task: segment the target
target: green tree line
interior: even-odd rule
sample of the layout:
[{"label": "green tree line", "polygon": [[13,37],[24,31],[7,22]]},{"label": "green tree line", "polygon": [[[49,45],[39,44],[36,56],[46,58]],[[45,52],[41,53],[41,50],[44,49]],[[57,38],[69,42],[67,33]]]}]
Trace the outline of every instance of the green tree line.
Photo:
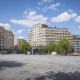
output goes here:
[{"label": "green tree line", "polygon": [[[63,39],[58,41],[56,45],[55,42],[55,40],[51,39],[49,39],[49,41],[45,47],[43,45],[39,45],[39,46],[35,48],[38,49],[47,53],[50,52],[50,55],[52,51],[56,51],[57,53],[64,52],[65,54],[66,51],[70,53],[73,51],[70,49],[69,50],[70,45],[69,41],[64,37]],[[32,48],[31,47],[29,43],[25,41],[24,41],[19,45],[18,49],[24,51],[24,52],[31,51]]]},{"label": "green tree line", "polygon": [[[39,49],[45,51],[45,52],[50,52],[50,55],[52,51],[56,51],[58,53],[62,52],[65,53],[67,51],[70,52],[71,54],[72,50],[68,48],[70,47],[70,44],[68,40],[64,37],[62,40],[59,40],[56,45],[54,44],[55,42],[54,42],[55,40],[49,39],[49,41],[48,44],[45,47],[41,45],[35,49]],[[69,50],[68,49],[69,49]]]}]

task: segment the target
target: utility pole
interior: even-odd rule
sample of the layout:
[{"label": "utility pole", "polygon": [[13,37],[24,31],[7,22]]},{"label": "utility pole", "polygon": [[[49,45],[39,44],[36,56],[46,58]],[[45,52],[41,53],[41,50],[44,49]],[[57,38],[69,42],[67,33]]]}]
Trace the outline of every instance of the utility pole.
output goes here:
[{"label": "utility pole", "polygon": [[32,50],[32,56],[33,54],[33,48]]}]

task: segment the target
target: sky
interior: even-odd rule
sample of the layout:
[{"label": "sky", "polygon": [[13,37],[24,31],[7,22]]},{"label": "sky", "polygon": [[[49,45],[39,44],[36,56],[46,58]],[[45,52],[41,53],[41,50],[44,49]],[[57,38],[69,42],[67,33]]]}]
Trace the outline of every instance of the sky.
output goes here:
[{"label": "sky", "polygon": [[48,25],[48,27],[53,27],[53,29],[56,25],[57,28],[67,28],[70,33],[71,31],[71,34],[76,35],[80,34],[80,0],[0,0],[0,26],[1,26],[8,30],[12,30],[14,34],[14,39],[18,38],[22,38],[28,41],[28,32],[31,28],[31,26],[35,24],[42,23]]}]

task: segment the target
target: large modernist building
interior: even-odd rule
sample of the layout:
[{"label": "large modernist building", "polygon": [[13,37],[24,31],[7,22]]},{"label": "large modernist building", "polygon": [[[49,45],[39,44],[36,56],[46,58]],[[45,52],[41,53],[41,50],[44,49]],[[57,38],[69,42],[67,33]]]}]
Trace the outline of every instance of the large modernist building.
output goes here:
[{"label": "large modernist building", "polygon": [[43,24],[37,24],[32,26],[30,31],[28,33],[28,41],[32,47],[32,48],[36,48],[38,46],[42,44],[43,46],[47,46],[45,45],[49,42],[49,38],[54,39],[55,40],[55,44],[57,44],[58,41],[62,39],[64,38],[62,37],[66,37],[69,41],[70,43],[70,47],[73,48],[74,44],[73,36],[70,31],[69,33],[68,30],[69,29],[63,28],[58,28],[54,27],[56,28],[48,27],[47,25]]},{"label": "large modernist building", "polygon": [[10,30],[3,29],[5,28],[0,26],[0,50],[11,50],[14,46],[14,35],[12,31]]}]

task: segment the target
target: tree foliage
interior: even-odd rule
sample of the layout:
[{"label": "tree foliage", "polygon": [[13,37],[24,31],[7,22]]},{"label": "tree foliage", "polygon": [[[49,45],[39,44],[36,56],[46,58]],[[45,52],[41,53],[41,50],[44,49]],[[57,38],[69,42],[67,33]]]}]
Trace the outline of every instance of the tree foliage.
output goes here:
[{"label": "tree foliage", "polygon": [[68,49],[68,53],[72,53],[72,49]]},{"label": "tree foliage", "polygon": [[65,54],[65,51],[69,48],[70,44],[68,40],[64,37],[62,40],[58,41],[57,46],[56,44],[55,51],[58,52],[64,52]]},{"label": "tree foliage", "polygon": [[35,49],[39,49],[37,46]]},{"label": "tree foliage", "polygon": [[25,41],[22,41],[22,42],[18,48],[18,49],[23,51],[26,52],[31,50],[31,48],[30,44]]},{"label": "tree foliage", "polygon": [[59,53],[59,52],[63,51],[61,49],[61,47],[57,42],[57,45],[55,47],[55,51]]},{"label": "tree foliage", "polygon": [[44,50],[44,46],[42,45],[43,44],[39,45],[38,49],[40,50]]},{"label": "tree foliage", "polygon": [[44,50],[44,46],[42,44],[37,47],[34,49]]},{"label": "tree foliage", "polygon": [[54,40],[50,39],[48,40],[50,40],[44,49],[44,51],[52,53],[50,52],[53,51],[54,51],[55,45],[54,44]]},{"label": "tree foliage", "polygon": [[48,47],[46,45],[44,48],[45,53],[46,52],[48,52]]}]

